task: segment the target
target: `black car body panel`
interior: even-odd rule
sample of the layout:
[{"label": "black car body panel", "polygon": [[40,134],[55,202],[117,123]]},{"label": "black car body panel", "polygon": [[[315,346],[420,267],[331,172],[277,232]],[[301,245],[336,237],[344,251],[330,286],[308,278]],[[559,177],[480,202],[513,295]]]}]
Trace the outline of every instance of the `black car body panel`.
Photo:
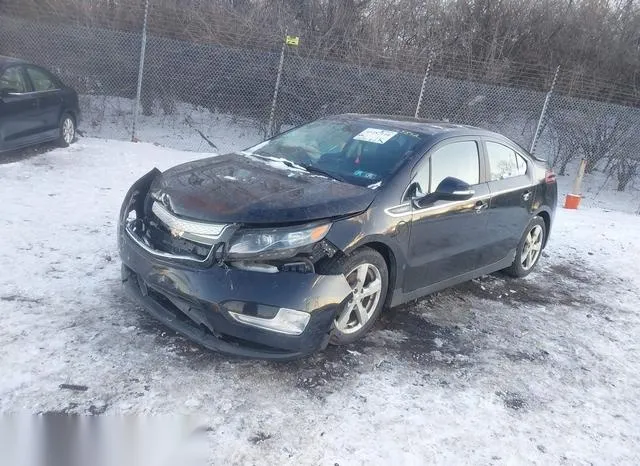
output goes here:
[{"label": "black car body panel", "polygon": [[[138,301],[164,323],[209,348],[242,356],[288,359],[308,354],[325,346],[332,331],[335,316],[352,294],[344,275],[336,275],[327,264],[364,246],[377,250],[385,259],[390,274],[386,305],[395,306],[458,283],[511,266],[522,234],[533,217],[541,216],[550,233],[557,200],[557,186],[544,165],[503,136],[476,128],[414,119],[341,114],[336,120],[364,122],[382,128],[397,128],[425,135],[419,151],[409,153],[388,177],[371,188],[355,186],[245,154],[221,156],[179,166],[165,172],[151,171],[127,192],[120,217],[118,235],[125,283]],[[228,249],[238,235],[253,228],[330,221],[330,230],[312,247],[303,247],[277,257],[262,253],[238,262]],[[460,143],[475,148],[477,179],[464,199],[425,201],[425,171],[430,185],[439,167],[433,159],[440,149]],[[145,233],[157,227],[158,220],[151,212],[153,203],[162,202],[178,218],[229,225],[209,246],[188,248],[175,237],[159,243]],[[310,314],[308,326],[301,335],[284,335],[246,325],[232,319],[228,300],[295,310]],[[487,149],[489,143],[497,144],[505,151],[513,151],[518,172],[511,176],[495,177],[494,149]],[[197,254],[197,260],[188,259],[190,254]],[[177,250],[188,257],[177,257]]]},{"label": "black car body panel", "polygon": [[255,224],[290,224],[348,215],[365,211],[375,197],[375,190],[344,183],[319,175],[311,175],[293,167],[289,167],[282,162],[241,154],[229,154],[187,163],[171,168],[158,177],[151,188],[154,196],[158,198],[162,196],[170,205],[172,211],[178,215],[190,219],[213,222]]},{"label": "black car body panel", "polygon": [[[129,241],[125,241],[121,250],[123,265],[122,277],[128,293],[167,325],[181,333],[186,333],[210,349],[236,355],[285,360],[307,355],[326,346],[333,317],[349,296],[350,290],[344,277],[290,272],[272,274],[240,270],[229,270],[219,266],[214,266],[204,270],[193,267],[171,267],[142,252]],[[234,321],[225,308],[225,302],[240,301],[309,311],[313,316],[302,335],[286,335],[247,326]]]},{"label": "black car body panel", "polygon": [[[0,152],[18,149],[32,145],[56,140],[60,135],[60,122],[63,115],[68,114],[73,117],[77,127],[80,120],[80,112],[77,93],[71,88],[67,86],[57,77],[48,71],[38,66],[20,60],[0,56],[0,89],[11,90],[9,94],[0,96]],[[30,76],[34,73],[40,73],[50,79],[51,89],[37,90],[34,81]],[[13,88],[17,82],[22,89]]]}]

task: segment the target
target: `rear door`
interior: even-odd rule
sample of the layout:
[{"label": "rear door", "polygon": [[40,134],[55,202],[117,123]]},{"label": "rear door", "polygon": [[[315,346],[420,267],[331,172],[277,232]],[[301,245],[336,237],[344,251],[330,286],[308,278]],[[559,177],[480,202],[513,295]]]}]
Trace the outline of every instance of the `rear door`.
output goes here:
[{"label": "rear door", "polygon": [[36,125],[39,133],[43,139],[55,138],[58,134],[59,126],[59,120],[61,116],[63,104],[63,97],[62,86],[58,79],[45,70],[41,68],[31,65],[26,65],[25,70],[35,94],[37,95],[39,108],[39,113],[36,119]]},{"label": "rear door", "polygon": [[442,142],[432,149],[416,167],[412,180],[416,183],[423,194],[434,191],[442,180],[447,177],[455,177],[471,185],[474,194],[471,199],[463,201],[438,201],[427,207],[413,210],[408,257],[409,269],[405,274],[405,292],[409,292],[444,281],[474,270],[478,267],[478,257],[486,231],[489,190],[488,185],[484,181],[479,141],[473,138],[458,138]]},{"label": "rear door", "polygon": [[482,251],[482,260],[486,263],[494,263],[514,253],[520,239],[531,217],[532,207],[535,197],[535,185],[532,179],[533,168],[532,163],[527,157],[521,154],[512,146],[504,141],[485,139],[483,143],[486,155],[489,186],[491,194],[488,219],[488,243]]},{"label": "rear door", "polygon": [[21,65],[9,67],[0,73],[0,90],[4,90],[7,94],[0,99],[0,149],[5,150],[16,148],[33,142],[35,130],[35,116],[38,110],[38,99],[31,91],[29,82]]}]

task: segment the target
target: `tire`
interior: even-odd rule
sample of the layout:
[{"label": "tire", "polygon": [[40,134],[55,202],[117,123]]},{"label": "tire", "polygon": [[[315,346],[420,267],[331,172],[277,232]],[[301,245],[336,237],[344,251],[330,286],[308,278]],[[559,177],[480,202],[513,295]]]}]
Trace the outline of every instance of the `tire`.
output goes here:
[{"label": "tire", "polygon": [[[540,258],[547,233],[545,223],[543,219],[539,217],[535,217],[530,222],[517,247],[516,254],[514,261],[510,267],[503,271],[514,278],[521,278],[526,276],[534,269]],[[531,244],[538,247],[532,251]],[[528,258],[524,256],[527,254]],[[530,241],[536,241],[533,243]]]},{"label": "tire", "polygon": [[56,142],[59,147],[68,147],[75,140],[76,136],[76,132],[75,119],[68,113],[64,113],[60,120],[59,129],[59,136]]},{"label": "tire", "polygon": [[[384,306],[388,289],[388,269],[384,258],[376,251],[367,247],[361,247],[348,256],[341,257],[329,267],[328,273],[335,274],[344,274],[353,290],[351,298],[343,308],[337,312],[334,322],[334,327],[329,343],[336,345],[345,345],[356,341],[363,337],[376,322]],[[364,277],[364,285],[358,280]],[[358,293],[362,293],[362,297],[358,298]],[[369,291],[375,294],[366,295]]]}]

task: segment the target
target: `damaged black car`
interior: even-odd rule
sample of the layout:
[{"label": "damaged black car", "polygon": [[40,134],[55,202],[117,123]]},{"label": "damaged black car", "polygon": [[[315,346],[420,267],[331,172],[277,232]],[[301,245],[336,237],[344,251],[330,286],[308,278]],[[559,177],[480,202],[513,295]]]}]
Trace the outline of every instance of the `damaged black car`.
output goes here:
[{"label": "damaged black car", "polygon": [[386,307],[395,306],[481,275],[501,270],[520,278],[533,270],[549,237],[557,198],[555,177],[541,161],[504,136],[473,127],[415,119],[351,114],[324,118],[293,129],[243,151],[186,163],[162,172],[155,168],[136,182],[127,193],[119,216],[118,235],[123,281],[130,295],[162,323],[212,350],[242,356],[285,360],[305,356],[332,344],[348,344],[366,335]]}]

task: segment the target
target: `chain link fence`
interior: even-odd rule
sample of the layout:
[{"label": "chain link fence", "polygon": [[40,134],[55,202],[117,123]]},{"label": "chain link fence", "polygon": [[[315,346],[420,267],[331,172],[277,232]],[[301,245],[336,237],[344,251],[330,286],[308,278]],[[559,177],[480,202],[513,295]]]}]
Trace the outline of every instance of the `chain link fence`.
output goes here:
[{"label": "chain link fence", "polygon": [[0,7],[0,54],[23,58],[53,70],[80,94],[83,117],[80,129],[93,136],[141,140],[187,150],[221,152],[246,146],[284,129],[325,115],[350,112],[403,115],[475,125],[503,133],[529,150],[535,138],[535,153],[548,158],[562,175],[574,161],[587,158],[587,171],[600,170],[622,191],[640,178],[640,98],[631,91],[563,71],[515,63],[474,61],[444,54],[402,57],[367,56],[360,59],[323,56],[316,48],[305,48],[304,37],[299,46],[283,45],[284,34],[234,45],[176,38],[175,34],[163,33],[168,10],[156,11],[151,2],[145,19],[145,8],[130,12],[127,30],[69,20],[55,22],[45,16],[24,18],[15,7]]}]

